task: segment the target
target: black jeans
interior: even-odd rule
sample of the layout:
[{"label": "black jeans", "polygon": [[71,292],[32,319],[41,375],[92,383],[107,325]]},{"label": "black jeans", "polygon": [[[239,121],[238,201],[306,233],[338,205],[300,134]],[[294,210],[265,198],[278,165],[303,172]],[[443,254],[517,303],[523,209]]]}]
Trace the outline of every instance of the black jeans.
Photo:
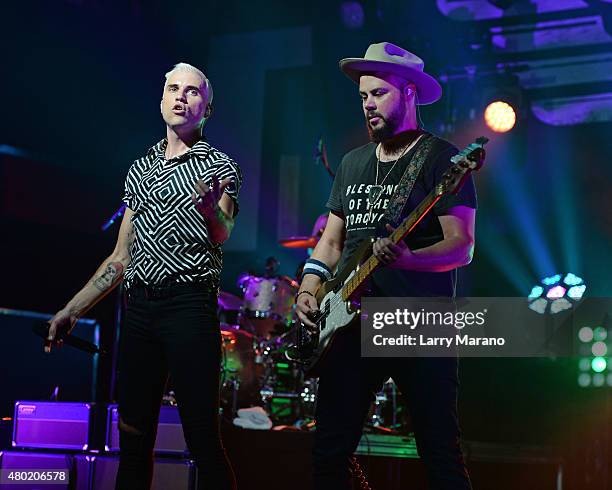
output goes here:
[{"label": "black jeans", "polygon": [[198,469],[199,489],[235,489],[235,480],[221,442],[219,422],[219,389],[221,336],[216,315],[217,295],[214,289],[201,285],[185,286],[178,292],[162,299],[149,299],[136,288],[129,292],[126,313],[121,333],[118,377],[119,393],[119,411],[121,419],[129,428],[120,429],[120,462],[116,485],[117,490],[144,490],[150,488],[153,466],[153,448],[156,436],[160,405],[168,375],[172,378],[186,442]]},{"label": "black jeans", "polygon": [[350,332],[338,338],[329,355],[329,363],[320,377],[317,400],[315,444],[313,449],[314,481],[315,490],[337,490],[350,489],[349,469],[349,459],[358,445],[369,406],[386,379],[392,377],[407,402],[414,427],[418,452],[426,466],[430,488],[437,490],[463,490],[472,489],[459,444],[459,429],[456,409],[458,382],[456,358],[361,358],[359,332]]}]

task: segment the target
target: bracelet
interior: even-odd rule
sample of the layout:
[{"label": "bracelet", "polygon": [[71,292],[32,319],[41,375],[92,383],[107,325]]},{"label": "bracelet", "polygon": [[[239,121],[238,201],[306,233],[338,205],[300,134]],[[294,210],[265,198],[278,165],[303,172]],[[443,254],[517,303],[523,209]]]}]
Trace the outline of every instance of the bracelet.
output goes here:
[{"label": "bracelet", "polygon": [[296,303],[298,299],[301,294],[307,294],[314,298],[315,298],[315,295],[309,291],[307,290],[303,290],[299,292],[298,292],[295,297],[295,301]]}]

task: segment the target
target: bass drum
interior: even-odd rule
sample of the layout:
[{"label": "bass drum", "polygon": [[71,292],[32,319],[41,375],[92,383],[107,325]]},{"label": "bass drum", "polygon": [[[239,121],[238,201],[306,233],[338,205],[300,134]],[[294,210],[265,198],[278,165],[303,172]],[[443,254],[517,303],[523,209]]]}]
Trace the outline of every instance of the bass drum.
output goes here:
[{"label": "bass drum", "polygon": [[255,354],[256,340],[254,335],[241,329],[238,325],[221,324],[222,345],[221,374],[221,391],[220,395],[222,407],[226,413],[234,415],[236,410],[258,404],[259,400],[259,383],[262,372],[261,366],[255,363]]}]

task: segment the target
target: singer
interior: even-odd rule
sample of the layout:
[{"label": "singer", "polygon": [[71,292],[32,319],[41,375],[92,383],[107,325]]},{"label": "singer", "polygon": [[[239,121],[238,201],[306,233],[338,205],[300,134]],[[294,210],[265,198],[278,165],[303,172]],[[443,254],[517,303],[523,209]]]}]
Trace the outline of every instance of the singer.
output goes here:
[{"label": "singer", "polygon": [[222,265],[222,245],[230,235],[238,209],[238,195],[242,180],[240,168],[233,160],[203,140],[203,126],[212,113],[213,90],[209,80],[198,68],[179,62],[166,76],[160,108],[166,127],[166,136],[131,165],[126,178],[124,200],[127,207],[121,224],[115,249],[102,263],[91,279],[51,320],[45,350],[50,353],[58,332],[70,332],[79,318],[123,280],[127,297],[127,309],[121,331],[118,378],[120,423],[120,463],[115,489],[137,490],[150,488],[153,468],[153,448],[156,436],[159,410],[167,376],[171,375],[188,448],[198,467],[199,488],[235,489],[235,479],[220,438],[219,421],[219,370],[221,351],[221,337],[216,314],[219,278]]}]

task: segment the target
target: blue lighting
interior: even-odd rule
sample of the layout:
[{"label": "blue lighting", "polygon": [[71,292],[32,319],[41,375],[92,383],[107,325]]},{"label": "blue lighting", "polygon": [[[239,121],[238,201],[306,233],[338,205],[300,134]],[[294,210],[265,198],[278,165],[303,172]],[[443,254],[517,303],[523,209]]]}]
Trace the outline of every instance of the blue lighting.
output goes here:
[{"label": "blue lighting", "polygon": [[584,281],[579,277],[572,273],[568,273],[565,277],[563,282],[567,285],[570,286],[575,286],[580,284]]},{"label": "blue lighting", "polygon": [[582,298],[586,289],[586,285],[582,284],[584,285],[575,286],[571,287],[568,291],[567,295],[572,299],[577,301],[578,300]]},{"label": "blue lighting", "polygon": [[528,299],[535,299],[540,297],[544,291],[544,288],[540,286],[534,286],[528,297]]},{"label": "blue lighting", "polygon": [[[538,313],[543,314],[547,312],[554,314],[571,309],[575,304],[581,300],[586,290],[586,286],[583,281],[583,279],[572,273],[566,274],[558,274],[541,279],[540,284],[534,286],[528,296],[529,308]],[[572,286],[569,288],[564,286]]]},{"label": "blue lighting", "polygon": [[559,282],[561,278],[561,274],[556,275],[544,278],[541,282],[545,285],[550,286],[554,285]]}]

